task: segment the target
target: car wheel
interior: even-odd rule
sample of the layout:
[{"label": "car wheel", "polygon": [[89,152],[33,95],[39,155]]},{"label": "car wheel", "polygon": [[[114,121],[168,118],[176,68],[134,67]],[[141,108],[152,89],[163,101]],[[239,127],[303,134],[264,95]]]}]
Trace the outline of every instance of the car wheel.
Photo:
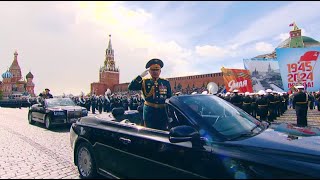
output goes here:
[{"label": "car wheel", "polygon": [[28,120],[29,124],[34,124],[35,121],[33,121],[32,114],[32,112],[29,112],[28,115]]},{"label": "car wheel", "polygon": [[51,122],[52,124],[50,116],[48,114],[45,118],[45,128],[47,129],[51,129],[52,126]]},{"label": "car wheel", "polygon": [[97,173],[95,172],[97,172],[93,155],[91,148],[91,146],[87,143],[82,143],[78,146],[76,155],[77,161],[77,165],[79,173],[81,177],[81,178],[88,179],[96,177]]}]

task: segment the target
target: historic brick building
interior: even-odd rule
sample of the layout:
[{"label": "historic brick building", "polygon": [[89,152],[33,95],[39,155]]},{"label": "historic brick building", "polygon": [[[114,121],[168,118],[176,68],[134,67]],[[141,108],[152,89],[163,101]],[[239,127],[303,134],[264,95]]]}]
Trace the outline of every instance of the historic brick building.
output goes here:
[{"label": "historic brick building", "polygon": [[[104,95],[108,88],[113,92],[123,92],[128,91],[129,82],[125,83],[119,83],[119,68],[115,68],[114,51],[112,48],[111,39],[111,35],[109,35],[110,39],[109,40],[108,48],[106,50],[106,57],[104,62],[104,66],[100,68],[99,73],[99,82],[91,83],[91,94],[95,93],[97,95]],[[218,85],[220,89],[224,86],[224,80],[223,82],[222,72],[217,73],[213,73],[197,75],[168,78],[167,78],[170,82],[171,87],[174,92],[191,93],[194,91],[202,92],[202,91],[206,90],[206,87],[209,82],[214,82]]]},{"label": "historic brick building", "polygon": [[106,91],[109,88],[113,93],[114,87],[114,86],[119,84],[119,68],[116,68],[115,65],[114,54],[114,50],[112,49],[111,36],[112,35],[109,35],[110,39],[109,40],[108,48],[106,50],[105,59],[103,67],[100,68],[99,73],[99,82],[97,82],[91,83],[91,87],[90,90],[91,94],[102,95],[104,95]]},{"label": "historic brick building", "polygon": [[3,77],[2,83],[0,80],[0,90],[2,93],[3,99],[16,98],[23,96],[31,95],[33,97],[35,96],[34,92],[34,88],[35,86],[33,82],[34,75],[30,72],[26,75],[26,81],[22,79],[22,76],[21,69],[18,62],[18,54],[15,50],[14,57],[14,59],[10,67],[7,71],[2,74],[2,79]]}]

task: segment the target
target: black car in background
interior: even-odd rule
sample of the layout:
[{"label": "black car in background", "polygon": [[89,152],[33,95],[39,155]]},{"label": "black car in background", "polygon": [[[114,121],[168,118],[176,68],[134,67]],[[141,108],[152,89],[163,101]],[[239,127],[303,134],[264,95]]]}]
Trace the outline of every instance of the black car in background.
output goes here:
[{"label": "black car in background", "polygon": [[70,98],[51,98],[49,99],[44,99],[41,103],[32,105],[30,109],[29,110],[28,116],[28,120],[30,124],[34,124],[35,121],[42,123],[44,123],[47,129],[51,129],[53,125],[62,124],[70,124],[80,119],[80,118],[88,115],[86,108],[84,108],[75,104]]},{"label": "black car in background", "polygon": [[168,117],[168,127],[166,131],[148,128],[138,125],[132,113],[127,113],[120,109],[113,109],[113,113],[105,116],[84,117],[71,125],[70,132],[70,140],[74,155],[74,161],[82,178],[91,178],[99,174],[106,177],[119,178],[139,178],[143,179],[150,178],[154,179],[171,178],[187,179],[192,178],[233,178],[237,179],[262,178],[283,178],[288,179],[295,178],[320,178],[320,128],[300,128],[290,124],[271,124],[256,119],[240,109],[214,95],[203,95],[184,95],[172,97],[166,101],[166,110]]}]

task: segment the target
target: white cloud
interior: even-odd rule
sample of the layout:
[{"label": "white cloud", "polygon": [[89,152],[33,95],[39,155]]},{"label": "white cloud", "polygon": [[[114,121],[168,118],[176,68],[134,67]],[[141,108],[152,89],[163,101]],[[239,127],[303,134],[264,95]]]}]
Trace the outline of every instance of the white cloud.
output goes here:
[{"label": "white cloud", "polygon": [[272,52],[274,49],[274,47],[272,46],[273,45],[265,42],[259,42],[255,44],[255,49],[260,52]]},{"label": "white cloud", "polygon": [[239,48],[240,44],[236,43],[234,44],[232,44],[228,46],[231,50],[235,50]]},{"label": "white cloud", "polygon": [[301,28],[301,32],[302,36],[309,36],[309,33],[303,28]]},{"label": "white cloud", "polygon": [[205,45],[203,46],[196,46],[195,50],[198,55],[206,57],[224,57],[229,54],[229,51],[226,49],[224,49],[220,47],[216,46]]},{"label": "white cloud", "polygon": [[279,42],[282,42],[289,38],[290,37],[289,33],[282,33],[280,34],[274,39],[279,40],[281,41]]}]

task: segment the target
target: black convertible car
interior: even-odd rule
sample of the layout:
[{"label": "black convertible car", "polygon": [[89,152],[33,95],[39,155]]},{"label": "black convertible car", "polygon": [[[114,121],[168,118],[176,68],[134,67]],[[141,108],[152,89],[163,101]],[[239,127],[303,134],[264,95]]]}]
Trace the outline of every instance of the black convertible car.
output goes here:
[{"label": "black convertible car", "polygon": [[113,109],[112,113],[104,116],[84,117],[72,125],[70,129],[70,137],[71,145],[74,151],[74,162],[77,167],[82,178],[92,178],[98,174],[113,178],[177,178],[181,179],[198,178],[233,178],[237,179],[262,178],[320,178],[320,129],[315,127],[302,128],[289,124],[273,124],[255,119],[247,113],[214,95],[203,95],[187,95],[175,96],[167,99],[168,131],[147,128],[140,125],[139,112],[128,111],[124,112],[123,109]]},{"label": "black convertible car", "polygon": [[88,115],[86,108],[81,107],[77,105],[69,98],[52,98],[48,99],[44,99],[41,103],[32,105],[30,109],[29,108],[28,119],[29,124],[34,124],[35,121],[37,121],[45,124],[45,127],[48,129],[52,128],[53,125],[60,124],[70,124],[80,119],[80,118]]}]

